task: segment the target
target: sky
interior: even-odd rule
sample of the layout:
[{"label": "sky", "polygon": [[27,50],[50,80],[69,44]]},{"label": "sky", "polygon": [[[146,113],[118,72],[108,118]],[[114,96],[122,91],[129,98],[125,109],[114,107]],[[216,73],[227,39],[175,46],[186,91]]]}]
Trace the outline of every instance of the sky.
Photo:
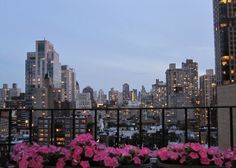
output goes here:
[{"label": "sky", "polygon": [[56,50],[59,54],[61,63],[66,64],[75,69],[77,78],[81,89],[87,86],[91,86],[95,90],[103,89],[107,91],[112,87],[121,91],[123,83],[129,83],[130,88],[136,88],[140,91],[142,84],[149,90],[157,78],[165,81],[165,72],[170,63],[177,63],[178,68],[188,57],[199,63],[199,75],[203,74],[205,70],[210,68],[214,69],[214,48],[212,4],[211,0],[132,0],[42,0],[38,1],[32,0],[0,0],[0,88],[3,83],[7,83],[10,85],[15,81],[24,91],[25,73],[25,65],[26,53],[35,50],[35,41],[45,39],[53,43]]}]

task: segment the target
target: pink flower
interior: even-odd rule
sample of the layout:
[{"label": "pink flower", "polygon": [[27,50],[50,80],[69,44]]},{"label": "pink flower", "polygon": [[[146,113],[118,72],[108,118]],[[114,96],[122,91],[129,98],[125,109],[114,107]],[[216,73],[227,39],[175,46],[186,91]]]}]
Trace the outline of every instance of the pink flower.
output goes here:
[{"label": "pink flower", "polygon": [[141,164],[141,161],[139,157],[135,157],[133,158],[134,164],[139,165]]},{"label": "pink flower", "polygon": [[181,163],[179,164],[184,164],[182,163],[186,162],[186,157],[185,156],[181,158],[179,162]]},{"label": "pink flower", "polygon": [[118,165],[118,162],[116,158],[106,157],[104,159],[104,163],[106,167],[118,167],[119,163]]},{"label": "pink flower", "polygon": [[63,147],[62,152],[65,156],[65,160],[69,160],[71,156],[70,151],[64,148]]},{"label": "pink flower", "polygon": [[19,161],[19,167],[22,168],[27,168],[28,166],[28,161],[27,160],[23,158],[23,159]]},{"label": "pink flower", "polygon": [[193,152],[192,151],[189,155],[190,158],[194,159],[198,159],[199,157],[197,153]]},{"label": "pink flower", "polygon": [[65,164],[64,160],[61,158],[59,159],[58,160],[56,164],[56,168],[64,168]]},{"label": "pink flower", "polygon": [[216,148],[215,148],[212,147],[208,149],[207,153],[210,155],[217,155],[219,152],[220,151]]},{"label": "pink flower", "polygon": [[88,161],[81,161],[80,164],[81,167],[84,168],[90,168],[90,165]]},{"label": "pink flower", "polygon": [[207,158],[207,154],[206,150],[201,150],[199,153],[200,157],[203,158]]},{"label": "pink flower", "polygon": [[179,156],[178,153],[170,151],[169,154],[168,154],[170,159],[173,160],[177,160]]},{"label": "pink flower", "polygon": [[229,161],[225,163],[225,167],[228,168],[232,168],[232,163]]},{"label": "pink flower", "polygon": [[93,158],[92,157],[94,153],[94,147],[86,146],[85,149],[85,156],[89,158]]},{"label": "pink flower", "polygon": [[197,152],[203,149],[204,148],[203,145],[196,143],[191,143],[190,145],[191,149],[195,151],[196,152]]},{"label": "pink flower", "polygon": [[79,147],[76,147],[76,148],[73,153],[72,157],[74,158],[72,159],[79,160],[80,160],[80,156],[83,151],[83,148]]},{"label": "pink flower", "polygon": [[209,165],[210,164],[210,160],[207,158],[201,158],[201,164],[205,165]]},{"label": "pink flower", "polygon": [[86,143],[92,140],[93,140],[93,138],[91,134],[87,133],[85,134],[81,134],[76,136],[75,140],[80,143]]},{"label": "pink flower", "polygon": [[94,155],[93,160],[94,161],[99,161],[104,160],[105,157],[108,157],[108,153],[104,151],[99,151],[101,152],[98,152]]},{"label": "pink flower", "polygon": [[168,152],[167,148],[161,148],[158,152],[158,154],[159,158],[163,161],[168,160]]},{"label": "pink flower", "polygon": [[218,158],[214,158],[214,162],[216,166],[221,167],[222,167],[223,163],[222,159]]},{"label": "pink flower", "polygon": [[140,150],[140,155],[143,156],[149,155],[150,151],[150,149],[145,147]]}]

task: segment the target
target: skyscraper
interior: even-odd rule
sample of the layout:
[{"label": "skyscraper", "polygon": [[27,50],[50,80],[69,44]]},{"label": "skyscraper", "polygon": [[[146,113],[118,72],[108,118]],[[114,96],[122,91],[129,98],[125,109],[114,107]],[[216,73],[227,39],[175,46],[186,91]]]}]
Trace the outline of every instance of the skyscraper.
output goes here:
[{"label": "skyscraper", "polygon": [[56,88],[60,88],[61,86],[61,65],[59,61],[59,56],[57,52],[55,51],[54,47],[49,41],[45,40],[40,40],[42,41],[36,41],[36,47],[35,52],[28,52],[25,67],[25,86],[27,103],[27,107],[32,107],[32,102],[31,100],[33,95],[32,94],[32,89],[37,88],[39,88],[43,86],[43,81],[46,74],[52,81],[52,86]]},{"label": "skyscraper", "polygon": [[69,101],[70,102],[74,102],[76,97],[76,82],[74,69],[70,68],[68,65],[65,65],[61,66],[61,75],[62,81],[61,85],[64,90],[65,90],[65,100]]},{"label": "skyscraper", "polygon": [[214,22],[215,44],[215,59],[217,83],[219,85],[223,85],[233,83],[235,83],[236,77],[236,35],[235,37],[236,31],[236,7],[235,9],[236,1],[234,0],[213,0],[213,4],[214,8],[213,10],[214,14]]},{"label": "skyscraper", "polygon": [[123,99],[123,103],[126,104],[127,104],[130,99],[130,95],[129,86],[126,82],[124,85],[123,83],[122,89]]}]

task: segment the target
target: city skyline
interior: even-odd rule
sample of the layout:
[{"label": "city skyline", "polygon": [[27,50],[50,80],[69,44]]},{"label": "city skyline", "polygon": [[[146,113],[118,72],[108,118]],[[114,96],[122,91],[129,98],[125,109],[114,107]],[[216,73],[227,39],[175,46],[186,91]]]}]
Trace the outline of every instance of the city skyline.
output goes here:
[{"label": "city skyline", "polygon": [[[187,58],[190,58],[199,63],[199,75],[202,75],[206,69],[214,69],[214,60],[212,8],[212,2],[207,2],[202,0],[197,2],[187,2],[183,0],[176,2],[165,2],[157,1],[141,2],[127,1],[111,2],[106,1],[92,2],[79,2],[73,1],[70,3],[57,2],[57,3],[48,2],[43,14],[33,13],[33,5],[30,1],[22,3],[16,2],[12,6],[12,2],[0,2],[1,13],[0,17],[3,22],[2,32],[0,33],[3,39],[0,43],[2,47],[0,54],[2,62],[1,67],[7,71],[0,72],[1,79],[0,84],[5,83],[18,83],[20,88],[24,88],[24,64],[26,52],[34,50],[32,43],[36,40],[45,38],[53,43],[60,56],[61,62],[70,66],[75,69],[81,88],[90,86],[96,90],[102,89],[108,92],[111,87],[121,90],[123,84],[127,82],[131,88],[141,89],[142,84],[149,90],[157,78],[165,81],[165,71],[168,67],[169,63],[178,63],[177,66]],[[177,21],[171,19],[173,26],[169,27],[168,20],[174,16],[178,17]],[[42,19],[45,21],[45,28],[39,28],[39,23],[34,20],[38,20],[44,23]],[[63,8],[65,4],[71,8],[71,12]],[[51,9],[52,4],[60,10]],[[19,29],[14,28],[21,22]],[[163,13],[167,8],[169,9],[167,13]],[[10,68],[9,64],[17,68]],[[40,8],[44,4],[38,4]],[[76,16],[76,19],[68,19]],[[71,30],[70,24],[73,28],[73,33]],[[14,29],[11,34],[7,33]],[[64,17],[63,12],[67,12]],[[13,74],[18,71],[17,75]]]}]

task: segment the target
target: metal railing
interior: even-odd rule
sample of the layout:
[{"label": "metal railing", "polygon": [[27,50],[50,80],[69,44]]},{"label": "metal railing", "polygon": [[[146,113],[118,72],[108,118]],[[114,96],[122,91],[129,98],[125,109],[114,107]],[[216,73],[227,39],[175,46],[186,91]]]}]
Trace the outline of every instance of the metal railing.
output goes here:
[{"label": "metal railing", "polygon": [[[115,137],[116,145],[118,146],[123,143],[119,141],[123,138],[120,134],[121,130],[121,120],[122,112],[127,111],[130,113],[135,112],[137,117],[136,124],[137,124],[135,128],[138,133],[138,144],[141,148],[144,144],[145,135],[147,135],[147,131],[143,130],[144,118],[143,114],[148,112],[152,114],[157,111],[160,116],[158,124],[161,128],[160,131],[156,131],[156,136],[154,139],[160,138],[161,144],[160,146],[165,146],[168,142],[168,130],[172,124],[169,124],[167,120],[167,112],[175,110],[179,110],[175,114],[183,111],[183,121],[182,125],[184,134],[183,138],[185,143],[191,141],[188,135],[190,131],[190,121],[189,112],[203,111],[207,112],[205,117],[206,121],[206,125],[202,125],[206,128],[207,132],[206,138],[208,147],[212,146],[211,136],[212,132],[212,123],[211,119],[212,113],[217,113],[221,109],[228,109],[229,113],[230,139],[230,146],[233,147],[234,145],[234,139],[233,121],[233,113],[234,109],[236,109],[236,106],[219,106],[215,107],[187,107],[159,108],[153,107],[155,108],[108,108],[74,109],[0,109],[0,125],[2,126],[3,123],[1,123],[3,117],[5,117],[5,123],[7,123],[8,130],[7,134],[7,142],[1,143],[0,141],[0,146],[5,146],[7,149],[7,155],[10,156],[11,146],[15,144],[12,143],[12,129],[17,126],[12,125],[14,114],[13,116],[13,112],[18,111],[24,111],[28,119],[27,128],[29,131],[29,136],[28,141],[31,145],[34,140],[34,128],[37,124],[33,125],[33,117],[35,112],[39,112],[46,111],[51,112],[46,115],[49,121],[48,123],[50,130],[48,130],[48,135],[50,131],[50,144],[55,144],[55,133],[54,126],[56,117],[54,112],[61,111],[68,111],[70,117],[72,121],[71,134],[71,140],[76,136],[76,117],[83,114],[75,114],[79,112],[87,111],[94,112],[92,116],[93,126],[93,134],[96,141],[98,137],[98,112],[103,113],[111,112],[116,113],[116,130]],[[3,113],[9,113],[6,116],[2,116]],[[2,151],[0,156],[3,154]],[[199,127],[200,130],[200,124]]]}]

